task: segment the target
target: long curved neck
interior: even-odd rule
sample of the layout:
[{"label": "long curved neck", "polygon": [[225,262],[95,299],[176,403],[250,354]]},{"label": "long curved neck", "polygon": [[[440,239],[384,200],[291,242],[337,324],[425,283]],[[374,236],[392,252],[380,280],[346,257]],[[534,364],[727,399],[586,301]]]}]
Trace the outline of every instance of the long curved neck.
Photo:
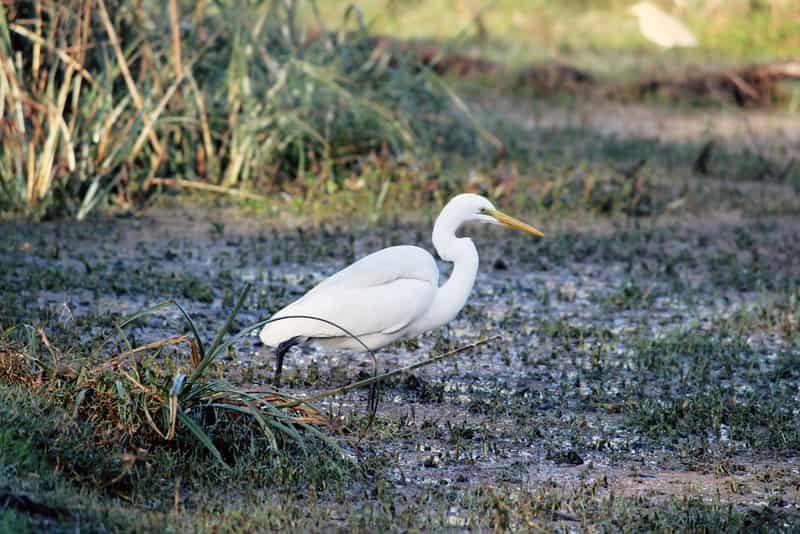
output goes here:
[{"label": "long curved neck", "polygon": [[476,278],[479,262],[478,251],[470,238],[459,238],[455,235],[461,221],[454,221],[449,218],[440,217],[436,222],[433,232],[433,245],[441,258],[454,264],[450,277],[437,291],[434,301],[425,318],[426,328],[432,328],[446,323],[453,319],[464,306],[471,292]]}]

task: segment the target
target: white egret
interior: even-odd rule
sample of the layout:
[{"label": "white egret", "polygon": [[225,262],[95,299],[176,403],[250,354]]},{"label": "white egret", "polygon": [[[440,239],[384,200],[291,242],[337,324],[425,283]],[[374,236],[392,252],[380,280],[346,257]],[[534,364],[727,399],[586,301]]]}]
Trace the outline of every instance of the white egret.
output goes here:
[{"label": "white egret", "polygon": [[640,31],[645,38],[663,48],[684,47],[697,47],[697,39],[689,29],[679,20],[663,11],[657,6],[649,2],[642,1],[637,3],[630,8],[634,15],[638,18]]},{"label": "white egret", "polygon": [[[303,315],[321,318],[341,326],[360,338],[369,349],[376,349],[397,340],[412,337],[445,324],[454,319],[465,304],[475,282],[479,260],[477,250],[471,238],[459,237],[455,234],[464,223],[473,222],[501,224],[541,237],[542,233],[535,228],[497,210],[487,198],[473,194],[460,194],[449,201],[436,220],[432,235],[434,248],[442,259],[454,264],[450,278],[439,287],[439,271],[432,255],[424,249],[414,246],[393,246],[370,254],[321,282],[299,299],[274,314],[272,318]],[[276,349],[275,383],[279,383],[284,355],[292,346],[309,341],[328,347],[363,350],[363,346],[331,324],[304,318],[289,318],[267,324],[260,332],[260,338],[265,345]]]}]

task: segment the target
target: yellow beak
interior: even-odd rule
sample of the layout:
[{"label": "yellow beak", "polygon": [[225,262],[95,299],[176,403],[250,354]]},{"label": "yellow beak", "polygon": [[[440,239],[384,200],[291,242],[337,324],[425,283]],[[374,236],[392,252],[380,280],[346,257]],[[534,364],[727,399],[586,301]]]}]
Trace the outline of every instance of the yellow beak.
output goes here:
[{"label": "yellow beak", "polygon": [[484,212],[493,217],[500,223],[510,227],[533,235],[539,237],[544,237],[544,235],[541,231],[526,223],[497,210],[491,209],[485,209]]}]

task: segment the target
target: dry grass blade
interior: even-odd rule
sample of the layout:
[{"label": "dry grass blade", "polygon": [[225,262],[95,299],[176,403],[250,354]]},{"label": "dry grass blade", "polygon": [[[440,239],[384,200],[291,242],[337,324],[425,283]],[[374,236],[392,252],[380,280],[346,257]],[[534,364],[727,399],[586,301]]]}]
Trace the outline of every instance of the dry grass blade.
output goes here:
[{"label": "dry grass blade", "polygon": [[122,369],[119,369],[119,373],[123,375],[127,379],[135,386],[143,392],[150,396],[151,396],[160,402],[164,403],[164,397],[160,394],[145,386],[137,379],[129,373]]},{"label": "dry grass blade", "polygon": [[126,158],[127,162],[132,162],[138,155],[142,147],[145,142],[145,138],[153,139],[155,125],[159,117],[163,112],[167,104],[184,79],[184,77],[181,73],[177,78],[169,87],[152,112],[141,111],[144,122],[144,127],[135,141]]},{"label": "dry grass blade", "polygon": [[[322,425],[326,425],[330,423],[329,419],[315,408],[309,405],[303,405],[291,407],[293,411],[299,412],[303,415],[290,416],[292,420]],[[277,393],[264,393],[260,395],[261,400],[274,404],[281,407],[287,407],[296,400],[281,395]]]},{"label": "dry grass blade", "polygon": [[166,178],[156,177],[149,180],[149,184],[162,185],[178,188],[183,188],[196,189],[211,192],[234,196],[251,200],[268,201],[268,197],[245,191],[239,189],[201,182],[192,181],[178,178]]},{"label": "dry grass blade", "polygon": [[186,376],[180,373],[179,373],[174,377],[172,386],[170,390],[168,405],[168,412],[169,428],[166,435],[166,440],[172,440],[175,435],[175,427],[177,422],[178,416],[179,396]]},{"label": "dry grass blade", "polygon": [[190,350],[191,364],[193,369],[195,369],[199,366],[201,358],[197,339],[193,338],[190,338]]},{"label": "dry grass blade", "polygon": [[168,9],[170,21],[170,27],[172,40],[173,60],[176,76],[183,76],[183,70],[181,62],[181,42],[179,24],[178,8],[176,0],[168,0]]},{"label": "dry grass blade", "polygon": [[[34,4],[35,20],[34,24],[35,30],[34,37],[39,40],[41,39],[42,25],[42,19],[41,0],[35,0]],[[38,79],[40,63],[41,63],[41,42],[35,42],[33,52],[32,68],[33,78]]]},{"label": "dry grass blade", "polygon": [[[97,0],[100,17],[107,33],[124,79],[135,106],[139,112],[143,112],[144,104],[129,69],[127,61],[121,47],[119,38],[107,11],[104,0]],[[142,114],[145,122],[146,127],[151,128],[148,135],[154,149],[161,159],[163,155],[163,149],[156,134],[152,129],[149,117],[146,112]]]},{"label": "dry grass blade", "polygon": [[[61,84],[56,104],[48,107],[48,136],[39,158],[35,175],[29,175],[29,180],[33,181],[32,189],[36,192],[37,197],[42,200],[49,191],[53,178],[53,168],[56,158],[56,152],[57,144],[61,130],[60,124],[71,82],[74,68],[70,65]],[[33,204],[34,199],[30,199]]]},{"label": "dry grass blade", "polygon": [[142,405],[143,412],[146,420],[151,429],[160,437],[165,440],[168,440],[167,434],[163,433],[153,419],[147,406],[146,401]]},{"label": "dry grass blade", "polygon": [[216,174],[218,168],[218,164],[215,150],[208,121],[208,114],[206,109],[204,97],[200,89],[194,76],[189,72],[187,76],[195,98],[200,124],[204,150],[204,156],[207,162],[207,170],[206,174],[211,175]]},{"label": "dry grass blade", "polygon": [[90,370],[89,375],[95,374],[103,370],[113,366],[118,365],[135,354],[163,346],[167,345],[180,343],[189,339],[191,347],[196,347],[196,342],[187,334],[185,335],[173,336],[161,339],[124,352],[106,361]]},{"label": "dry grass blade", "polygon": [[[67,53],[67,52],[60,48],[53,47],[37,33],[32,32],[24,27],[17,24],[9,24],[9,29],[18,34],[25,37],[33,42],[37,48],[43,46],[53,51],[63,62],[77,71],[81,77],[93,85],[97,83],[94,77],[85,69],[81,63]],[[35,79],[37,70],[35,60],[32,68]]]},{"label": "dry grass blade", "polygon": [[[301,404],[290,407],[293,414],[288,416],[291,421],[320,425],[330,425],[330,419],[315,408],[309,405]],[[247,394],[249,398],[256,399],[260,402],[267,402],[278,407],[283,408],[294,403],[296,399],[286,397],[274,392],[264,392],[263,391],[239,391],[243,394]],[[230,406],[247,406],[247,402],[243,400],[235,400],[227,399],[218,401],[215,403],[221,406],[227,405]]]},{"label": "dry grass blade", "polygon": [[63,115],[58,115],[58,121],[63,141],[62,145],[65,153],[66,151],[67,166],[69,171],[74,171],[76,167],[76,160],[72,137],[69,127],[64,120]]},{"label": "dry grass blade", "polygon": [[10,93],[12,103],[15,112],[16,126],[18,130],[21,134],[25,134],[26,131],[23,108],[23,101],[19,84],[15,74],[14,66],[11,58],[5,58],[6,72],[11,90]]}]

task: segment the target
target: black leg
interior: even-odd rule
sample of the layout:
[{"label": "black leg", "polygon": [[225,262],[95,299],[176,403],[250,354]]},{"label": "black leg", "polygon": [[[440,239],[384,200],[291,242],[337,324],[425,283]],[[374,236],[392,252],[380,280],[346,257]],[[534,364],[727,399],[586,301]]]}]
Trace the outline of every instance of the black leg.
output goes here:
[{"label": "black leg", "polygon": [[277,387],[280,385],[280,381],[282,370],[283,363],[285,354],[291,348],[291,344],[287,346],[283,343],[277,347],[275,351],[276,357],[276,364],[273,382],[273,386]]},{"label": "black leg", "polygon": [[273,383],[275,387],[279,387],[285,353],[286,354],[293,346],[303,343],[307,338],[296,336],[280,343],[275,349],[276,361],[276,365]]}]

